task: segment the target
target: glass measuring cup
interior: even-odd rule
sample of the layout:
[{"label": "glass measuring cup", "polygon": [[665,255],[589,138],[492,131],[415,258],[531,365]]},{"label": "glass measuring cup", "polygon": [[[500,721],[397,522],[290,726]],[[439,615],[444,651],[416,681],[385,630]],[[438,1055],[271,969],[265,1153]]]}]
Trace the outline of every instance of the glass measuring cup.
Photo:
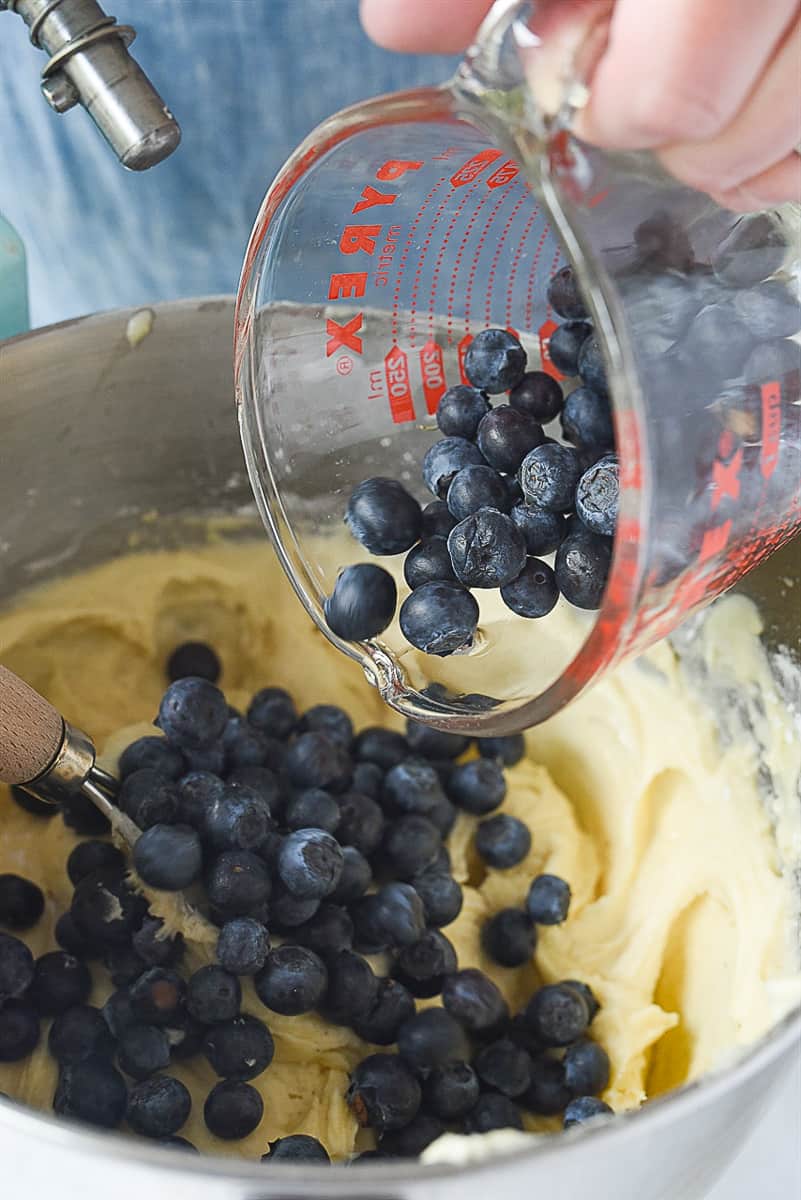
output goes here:
[{"label": "glass measuring cup", "polygon": [[[454,80],[443,86],[378,98],[335,115],[311,134],[284,167],[265,197],[247,251],[237,305],[235,352],[238,412],[249,473],[259,507],[296,592],[326,637],[361,664],[391,706],[428,724],[492,735],[518,730],[551,716],[608,667],[668,634],[683,617],[718,594],[801,528],[801,443],[797,279],[799,212],[792,206],[744,220],[668,177],[649,154],[608,154],[581,143],[568,130],[602,39],[610,4],[584,1],[532,4],[498,0]],[[396,623],[373,642],[345,644],[327,628],[322,606],[341,567],[368,557],[341,524],[351,489],[369,476],[394,476],[425,504],[419,463],[438,434],[433,414],[446,388],[465,381],[464,354],[474,334],[490,325],[515,330],[528,352],[528,364],[560,377],[549,358],[549,338],[558,323],[545,298],[549,278],[570,261],[583,289],[605,361],[620,465],[620,507],[608,586],[598,615],[570,611],[562,600],[543,621],[525,621],[482,594],[479,632],[469,653],[439,659],[410,649]]]}]

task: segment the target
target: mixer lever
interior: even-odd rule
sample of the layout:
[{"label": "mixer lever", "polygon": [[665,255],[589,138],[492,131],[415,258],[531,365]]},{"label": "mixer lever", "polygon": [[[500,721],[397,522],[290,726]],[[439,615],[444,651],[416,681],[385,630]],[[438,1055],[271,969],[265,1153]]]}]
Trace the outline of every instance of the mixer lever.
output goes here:
[{"label": "mixer lever", "polygon": [[48,53],[49,59],[42,72],[41,90],[55,112],[63,113],[79,102],[85,108],[124,166],[137,171],[145,170],[169,156],[181,141],[180,127],[147,77],[127,50],[136,33],[131,26],[117,24],[116,18],[107,16],[94,0],[0,0],[0,8],[15,12],[28,24],[32,44]]}]

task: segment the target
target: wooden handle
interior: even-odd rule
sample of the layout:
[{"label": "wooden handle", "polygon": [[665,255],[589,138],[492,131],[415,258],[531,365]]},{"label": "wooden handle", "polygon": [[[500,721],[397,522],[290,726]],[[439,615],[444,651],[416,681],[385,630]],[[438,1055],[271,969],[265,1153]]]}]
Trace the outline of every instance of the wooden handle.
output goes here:
[{"label": "wooden handle", "polygon": [[11,671],[0,665],[0,783],[21,784],[33,780],[49,766],[61,745],[64,727],[62,717],[51,704]]}]

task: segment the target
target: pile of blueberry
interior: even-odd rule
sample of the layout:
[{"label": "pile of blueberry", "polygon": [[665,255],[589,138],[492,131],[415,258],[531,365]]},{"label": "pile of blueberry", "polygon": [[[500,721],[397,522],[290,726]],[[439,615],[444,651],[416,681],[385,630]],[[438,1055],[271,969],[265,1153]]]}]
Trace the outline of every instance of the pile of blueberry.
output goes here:
[{"label": "pile of blueberry", "polygon": [[[445,840],[461,810],[478,817],[474,847],[488,869],[505,870],[526,858],[532,840],[526,824],[501,811],[506,792],[505,770],[523,757],[522,736],[481,740],[478,757],[467,757],[470,739],[409,722],[406,735],[374,726],[357,733],[343,709],[320,704],[299,715],[288,692],[272,686],[255,694],[245,715],[233,710],[215,683],[220,669],[215,652],[199,643],[175,651],[156,723],[166,736],[142,737],[121,755],[119,805],[143,831],[132,854],[137,875],[152,888],[190,892],[219,929],[215,963],[182,973],[183,937],[169,937],[132,881],[123,853],[106,838],[97,811],[72,808],[64,816],[81,836],[65,863],[74,895],[54,928],[59,948],[36,959],[18,935],[37,924],[45,908],[38,886],[14,874],[0,878],[0,968],[0,1062],[22,1061],[38,1045],[47,1021],[47,1045],[60,1070],[54,1112],[109,1129],[121,1126],[168,1145],[194,1148],[179,1135],[190,1113],[191,1096],[169,1066],[202,1055],[220,1078],[204,1102],[204,1122],[216,1137],[239,1140],[254,1131],[263,1117],[262,1098],[250,1082],[269,1067],[275,1050],[267,1020],[241,1011],[242,978],[250,978],[265,1011],[291,1016],[315,1011],[326,1021],[350,1027],[371,1045],[398,1049],[369,1055],[354,1071],[347,1099],[358,1120],[375,1131],[380,1156],[416,1155],[441,1132],[522,1128],[521,1111],[563,1116],[567,1126],[609,1109],[596,1096],[608,1084],[608,1056],[586,1033],[598,1007],[589,987],[575,980],[539,988],[521,1014],[512,1015],[497,985],[477,969],[460,970],[453,945],[442,931],[462,910],[462,889],[451,873]],[[543,875],[532,882],[525,904],[493,914],[482,930],[486,952],[505,968],[531,963],[538,924],[559,924],[567,915],[571,889],[559,878]],[[271,1144],[269,1159],[329,1161],[316,1139],[298,1134]],[[96,963],[104,967],[115,989],[101,1010],[89,1003]],[[15,799],[45,820],[54,811],[15,789]],[[416,1013],[415,999],[437,996],[442,1006]],[[365,956],[378,954],[389,967],[379,976]]]},{"label": "pile of blueberry", "polygon": [[[435,499],[424,508],[398,481],[383,477],[368,478],[352,491],[345,518],[352,535],[371,553],[380,557],[405,553],[404,577],[412,592],[400,605],[400,628],[409,643],[429,654],[445,656],[472,645],[480,610],[471,589],[499,589],[504,604],[519,617],[536,618],[548,615],[561,595],[583,610],[600,607],[608,575],[618,508],[619,476],[604,363],[570,266],[555,274],[548,289],[549,304],[564,320],[550,338],[551,360],[564,375],[580,378],[581,385],[564,397],[559,383],[544,371],[526,371],[526,354],[517,337],[502,329],[487,329],[473,338],[463,366],[472,386],[458,385],[441,396],[436,420],[443,437],[429,448],[422,463],[423,480]],[[360,564],[343,569],[324,608],[332,632],[347,640],[363,640],[383,632],[396,614],[397,592],[393,577],[378,565]],[[542,427],[559,416],[567,446],[546,435]],[[508,392],[508,403],[491,406],[489,395]],[[553,568],[541,557],[556,554]]]}]

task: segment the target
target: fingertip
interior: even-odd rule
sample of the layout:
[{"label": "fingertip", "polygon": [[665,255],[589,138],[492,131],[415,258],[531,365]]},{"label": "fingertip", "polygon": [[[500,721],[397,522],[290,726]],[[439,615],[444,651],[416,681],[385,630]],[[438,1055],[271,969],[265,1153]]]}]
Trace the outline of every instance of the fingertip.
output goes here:
[{"label": "fingertip", "polygon": [[491,0],[385,0],[360,0],[360,16],[363,27],[368,36],[381,47],[394,51],[412,53],[459,53],[469,45],[491,5]]}]

